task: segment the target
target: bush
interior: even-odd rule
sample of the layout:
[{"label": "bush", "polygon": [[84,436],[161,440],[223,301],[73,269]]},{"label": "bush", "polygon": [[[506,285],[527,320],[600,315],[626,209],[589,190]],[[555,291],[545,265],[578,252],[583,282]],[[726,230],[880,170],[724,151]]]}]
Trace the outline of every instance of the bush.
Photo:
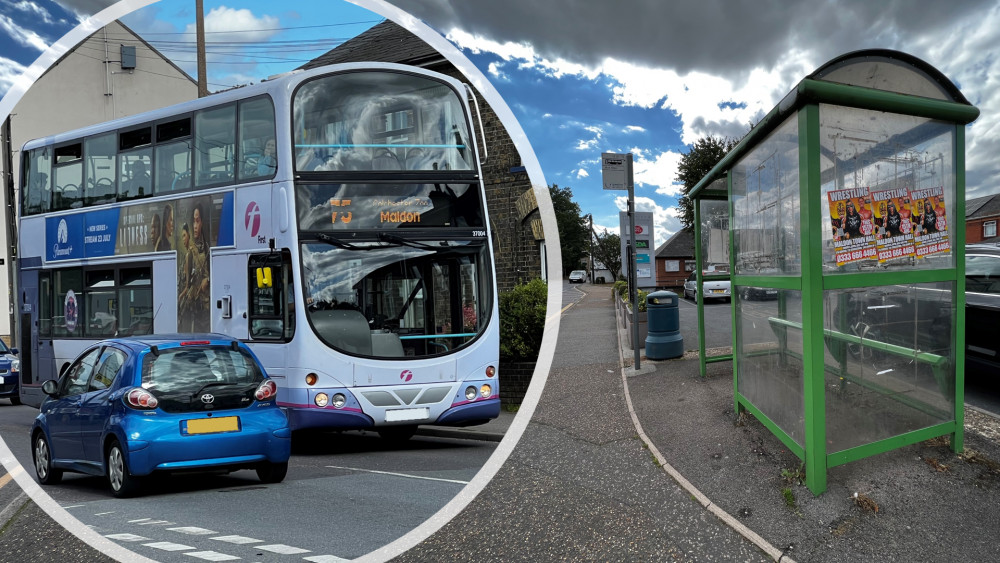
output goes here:
[{"label": "bush", "polygon": [[[629,293],[628,285],[626,281],[620,280],[614,283],[613,288],[615,294],[630,306]],[[637,299],[639,307],[639,312],[646,312],[646,298],[648,293],[639,288],[637,291]]]},{"label": "bush", "polygon": [[499,302],[500,326],[500,357],[508,361],[533,361],[537,359],[545,327],[547,295],[548,291],[547,284],[540,278],[524,284],[519,284],[513,290],[501,293]]}]

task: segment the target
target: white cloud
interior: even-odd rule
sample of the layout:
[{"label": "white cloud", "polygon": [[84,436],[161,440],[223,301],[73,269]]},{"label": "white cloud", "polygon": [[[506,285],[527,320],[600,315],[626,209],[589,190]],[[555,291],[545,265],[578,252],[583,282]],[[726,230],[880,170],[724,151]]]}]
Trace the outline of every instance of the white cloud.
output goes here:
[{"label": "white cloud", "polygon": [[36,49],[40,52],[48,48],[49,42],[44,39],[36,33],[25,29],[18,25],[8,16],[4,15],[0,15],[0,31],[3,31],[18,43],[24,46]]},{"label": "white cloud", "polygon": [[507,80],[508,78],[506,74],[501,70],[501,65],[495,62],[491,62],[488,67],[488,73],[492,76],[498,79],[503,80]]},{"label": "white cloud", "polygon": [[644,127],[640,126],[633,125],[629,125],[624,128],[623,132],[628,133],[641,132],[645,132],[646,130]]},{"label": "white cloud", "polygon": [[0,55],[0,92],[4,92],[8,91],[17,79],[23,74],[27,67]]},{"label": "white cloud", "polygon": [[655,186],[656,193],[668,196],[679,196],[681,192],[681,185],[673,183],[677,173],[677,169],[682,154],[671,151],[661,152],[652,158],[648,158],[649,151],[642,151],[634,148],[632,153],[636,154],[633,165],[633,178],[637,186]]},{"label": "white cloud", "polygon": [[43,23],[51,25],[51,24],[55,23],[50,12],[43,7],[34,2],[26,0],[22,0],[18,2],[10,3],[11,7],[19,11],[29,14],[29,17],[40,18]]},{"label": "white cloud", "polygon": [[589,172],[585,169],[581,168],[576,171],[576,178],[579,179],[586,178],[590,176]]}]

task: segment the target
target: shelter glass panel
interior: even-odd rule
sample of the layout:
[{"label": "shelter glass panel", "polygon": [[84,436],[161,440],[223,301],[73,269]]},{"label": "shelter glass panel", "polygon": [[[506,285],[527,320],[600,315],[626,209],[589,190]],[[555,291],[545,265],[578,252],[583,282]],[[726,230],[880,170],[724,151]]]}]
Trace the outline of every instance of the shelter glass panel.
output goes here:
[{"label": "shelter glass panel", "polygon": [[820,106],[820,144],[823,216],[830,226],[824,229],[823,266],[826,274],[893,269],[905,270],[954,268],[953,228],[948,221],[948,213],[955,210],[955,125],[918,117],[824,104]]},{"label": "shelter glass panel", "polygon": [[791,116],[731,169],[736,274],[743,275],[796,275],[801,273],[799,157],[798,116]]},{"label": "shelter glass panel", "polygon": [[824,291],[824,326],[826,330],[825,377],[828,451],[832,453],[954,420],[955,360],[954,350],[955,286],[953,282],[883,286]]},{"label": "shelter glass panel", "polygon": [[702,268],[704,272],[729,272],[729,248],[730,244],[729,229],[729,206],[728,201],[702,199],[698,201],[701,227]]},{"label": "shelter glass panel", "polygon": [[746,299],[739,295],[735,301],[736,333],[738,369],[737,380],[738,392],[776,424],[798,444],[804,447],[804,435],[803,338],[801,315],[801,292],[779,289],[775,299]]}]

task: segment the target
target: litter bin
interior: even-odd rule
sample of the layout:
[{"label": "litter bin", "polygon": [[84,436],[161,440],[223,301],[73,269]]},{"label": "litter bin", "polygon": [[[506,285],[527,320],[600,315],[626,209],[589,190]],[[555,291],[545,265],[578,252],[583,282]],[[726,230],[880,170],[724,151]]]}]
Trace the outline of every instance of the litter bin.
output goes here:
[{"label": "litter bin", "polygon": [[645,342],[646,358],[653,360],[669,359],[683,356],[683,338],[679,330],[679,317],[678,298],[677,294],[667,291],[658,291],[647,294],[647,307],[648,330]]}]

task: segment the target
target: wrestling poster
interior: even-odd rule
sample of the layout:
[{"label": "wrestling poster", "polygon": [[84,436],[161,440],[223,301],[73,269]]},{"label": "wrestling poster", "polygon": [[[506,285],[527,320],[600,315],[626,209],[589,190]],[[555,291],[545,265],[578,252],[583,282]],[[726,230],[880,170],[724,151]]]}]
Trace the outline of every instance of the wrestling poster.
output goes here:
[{"label": "wrestling poster", "polygon": [[944,199],[944,191],[943,187],[912,190],[910,193],[914,230],[915,255],[919,259],[935,253],[950,251],[950,245]]},{"label": "wrestling poster", "polygon": [[868,187],[832,191],[828,193],[829,208],[837,265],[841,266],[854,262],[877,258],[875,227],[871,199]]},{"label": "wrestling poster", "polygon": [[877,258],[880,263],[884,263],[890,260],[914,256],[915,250],[913,236],[913,225],[911,213],[911,203],[909,190],[905,188],[871,191],[871,197],[875,219]]}]

